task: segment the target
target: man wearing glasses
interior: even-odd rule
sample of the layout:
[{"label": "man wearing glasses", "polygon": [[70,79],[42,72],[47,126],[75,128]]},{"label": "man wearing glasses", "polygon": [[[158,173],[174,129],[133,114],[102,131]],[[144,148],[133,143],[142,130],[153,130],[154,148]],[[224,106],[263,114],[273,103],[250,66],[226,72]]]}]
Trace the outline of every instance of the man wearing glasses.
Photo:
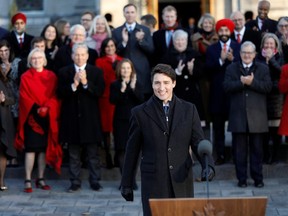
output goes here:
[{"label": "man wearing glasses", "polygon": [[247,170],[248,165],[247,158],[249,158],[250,174],[251,177],[254,181],[254,186],[260,188],[264,187],[262,168],[263,146],[263,134],[268,131],[268,126],[266,98],[266,94],[270,92],[272,85],[268,67],[261,63],[254,61],[256,54],[256,49],[254,43],[247,41],[241,45],[240,54],[241,60],[228,66],[226,70],[223,85],[224,91],[230,95],[230,105],[228,127],[228,131],[232,132],[232,148],[238,182],[238,186],[242,188],[247,187]]}]

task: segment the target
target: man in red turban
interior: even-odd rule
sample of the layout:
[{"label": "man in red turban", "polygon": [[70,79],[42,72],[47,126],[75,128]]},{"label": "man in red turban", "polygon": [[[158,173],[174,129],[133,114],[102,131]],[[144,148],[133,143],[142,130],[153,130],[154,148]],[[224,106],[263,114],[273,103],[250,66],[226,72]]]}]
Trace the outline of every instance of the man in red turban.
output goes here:
[{"label": "man in red turban", "polygon": [[240,57],[240,45],[236,41],[232,41],[230,38],[234,30],[234,24],[232,20],[228,19],[220,19],[216,24],[216,31],[219,38],[218,42],[208,46],[206,54],[206,67],[211,75],[210,98],[209,105],[210,103],[210,112],[212,117],[214,140],[214,148],[216,152],[217,158],[214,165],[220,165],[225,163],[227,156],[225,153],[225,123],[228,119],[229,105],[228,99],[223,89],[223,85],[224,77],[227,66],[233,62],[238,61]]},{"label": "man in red turban", "polygon": [[14,52],[15,56],[22,59],[27,57],[29,53],[32,39],[34,37],[26,33],[26,27],[27,19],[26,15],[20,12],[19,12],[14,15],[13,15],[11,19],[11,23],[13,27],[13,29],[5,38],[10,44]]}]

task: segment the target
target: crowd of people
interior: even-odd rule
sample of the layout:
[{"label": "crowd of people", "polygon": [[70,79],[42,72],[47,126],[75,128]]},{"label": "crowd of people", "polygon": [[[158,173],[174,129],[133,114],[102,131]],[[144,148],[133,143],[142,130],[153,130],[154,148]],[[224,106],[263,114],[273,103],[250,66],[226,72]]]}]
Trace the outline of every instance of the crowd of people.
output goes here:
[{"label": "crowd of people", "polygon": [[[62,19],[44,26],[40,36],[32,36],[26,32],[27,19],[24,13],[19,12],[11,18],[12,30],[0,29],[0,117],[1,121],[0,176],[0,191],[8,190],[4,180],[6,165],[13,166],[23,158],[25,170],[25,180],[24,191],[30,194],[33,190],[31,175],[36,159],[38,171],[36,186],[44,190],[52,189],[45,181],[45,168],[47,164],[60,174],[62,162],[67,152],[71,185],[67,191],[74,192],[81,188],[80,174],[82,163],[86,163],[89,171],[89,183],[93,190],[101,190],[101,161],[99,155],[99,145],[105,148],[106,168],[118,167],[129,179],[121,179],[128,186],[137,189],[135,174],[139,156],[131,154],[133,143],[146,138],[147,132],[151,130],[151,136],[148,140],[149,145],[160,136],[152,126],[155,123],[146,123],[140,112],[148,112],[150,106],[156,106],[163,95],[159,94],[160,85],[170,85],[170,97],[164,104],[170,103],[176,116],[181,115],[175,111],[186,112],[178,108],[179,99],[190,102],[196,106],[182,105],[187,109],[197,109],[197,115],[191,113],[194,122],[199,120],[202,129],[206,133],[212,123],[213,138],[200,131],[197,141],[210,138],[214,145],[215,165],[227,163],[228,157],[225,147],[225,124],[228,120],[228,129],[232,134],[232,155],[239,187],[247,187],[247,158],[249,158],[250,172],[256,187],[264,187],[262,168],[263,163],[273,163],[279,161],[279,147],[288,133],[288,18],[283,16],[276,21],[269,18],[270,2],[263,0],[258,2],[257,17],[246,21],[243,13],[236,11],[232,12],[230,17],[216,21],[210,13],[203,14],[196,26],[195,19],[191,19],[190,29],[183,28],[177,20],[177,9],[169,4],[162,11],[163,22],[158,30],[154,30],[157,22],[153,15],[148,14],[141,17],[141,25],[137,21],[137,7],[133,4],[128,4],[123,7],[124,24],[115,28],[110,25],[106,17],[89,11],[84,12],[79,23],[70,27],[70,23]],[[153,173],[154,157],[149,162],[143,155],[139,161],[148,163],[142,169]],[[145,106],[131,118],[131,110],[144,102],[148,103],[146,111]],[[173,181],[168,179],[168,196],[175,196]],[[177,139],[185,140],[185,130],[190,127],[188,121],[182,121],[187,127]],[[112,145],[115,149],[115,156],[111,152]],[[141,147],[144,153],[151,150]],[[144,183],[150,187],[149,179]],[[157,123],[158,117],[152,113]],[[158,151],[163,151],[163,147],[158,147]],[[170,169],[166,161],[163,165]],[[128,175],[125,167],[130,169]]]}]

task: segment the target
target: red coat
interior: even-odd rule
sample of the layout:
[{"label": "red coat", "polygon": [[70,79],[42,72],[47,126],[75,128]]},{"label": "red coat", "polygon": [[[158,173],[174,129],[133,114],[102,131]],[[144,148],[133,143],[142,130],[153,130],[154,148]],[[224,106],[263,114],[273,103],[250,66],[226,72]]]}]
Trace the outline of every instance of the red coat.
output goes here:
[{"label": "red coat", "polygon": [[282,69],[281,76],[279,82],[279,89],[281,93],[285,94],[285,100],[284,104],[283,109],[281,120],[279,128],[279,134],[288,136],[288,64],[287,64],[282,67]]},{"label": "red coat", "polygon": [[114,63],[113,61],[112,63],[112,59],[106,56],[103,57],[99,58],[98,58],[95,63],[97,67],[98,67],[103,71],[103,75],[105,83],[105,86],[104,93],[99,99],[99,107],[100,111],[102,128],[103,132],[112,132],[113,128],[113,119],[115,107],[115,105],[111,104],[109,100],[110,92],[110,86],[112,82],[116,80],[116,73],[114,69],[116,66],[116,62],[115,61],[118,61],[122,60],[122,57],[118,56],[116,56]]},{"label": "red coat", "polygon": [[[16,149],[22,151],[24,148],[24,125],[27,120],[29,116],[30,111],[35,103],[40,106],[48,107],[49,124],[48,137],[48,144],[46,152],[46,163],[50,165],[54,168],[56,172],[60,174],[60,170],[62,161],[62,149],[58,141],[58,133],[59,129],[58,122],[60,110],[60,102],[56,96],[57,78],[55,74],[50,71],[45,69],[41,72],[37,72],[35,69],[31,68],[21,76],[21,81],[19,91],[19,118],[17,131],[14,145]],[[41,133],[41,128],[34,127],[33,130],[34,130]]]}]

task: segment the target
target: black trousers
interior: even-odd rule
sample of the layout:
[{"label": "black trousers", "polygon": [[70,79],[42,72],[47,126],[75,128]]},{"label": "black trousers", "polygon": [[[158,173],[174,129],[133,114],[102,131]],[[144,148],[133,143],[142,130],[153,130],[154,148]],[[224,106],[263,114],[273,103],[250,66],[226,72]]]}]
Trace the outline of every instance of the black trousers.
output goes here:
[{"label": "black trousers", "polygon": [[72,184],[81,185],[80,172],[81,174],[81,152],[82,148],[86,148],[87,159],[87,163],[89,172],[89,181],[90,185],[93,184],[97,183],[101,176],[100,157],[98,153],[98,147],[96,143],[86,143],[84,144],[69,144],[69,168],[70,180]]},{"label": "black trousers", "polygon": [[214,137],[213,135],[214,141],[214,148],[216,152],[218,158],[225,158],[225,123],[227,120],[227,114],[217,113],[219,114],[213,114],[212,119],[213,127],[213,131]]},{"label": "black trousers", "polygon": [[236,170],[237,179],[240,181],[247,181],[247,170],[248,164],[247,160],[249,156],[250,174],[252,179],[257,182],[263,181],[262,165],[263,153],[263,133],[232,133],[232,147],[234,159]]}]

